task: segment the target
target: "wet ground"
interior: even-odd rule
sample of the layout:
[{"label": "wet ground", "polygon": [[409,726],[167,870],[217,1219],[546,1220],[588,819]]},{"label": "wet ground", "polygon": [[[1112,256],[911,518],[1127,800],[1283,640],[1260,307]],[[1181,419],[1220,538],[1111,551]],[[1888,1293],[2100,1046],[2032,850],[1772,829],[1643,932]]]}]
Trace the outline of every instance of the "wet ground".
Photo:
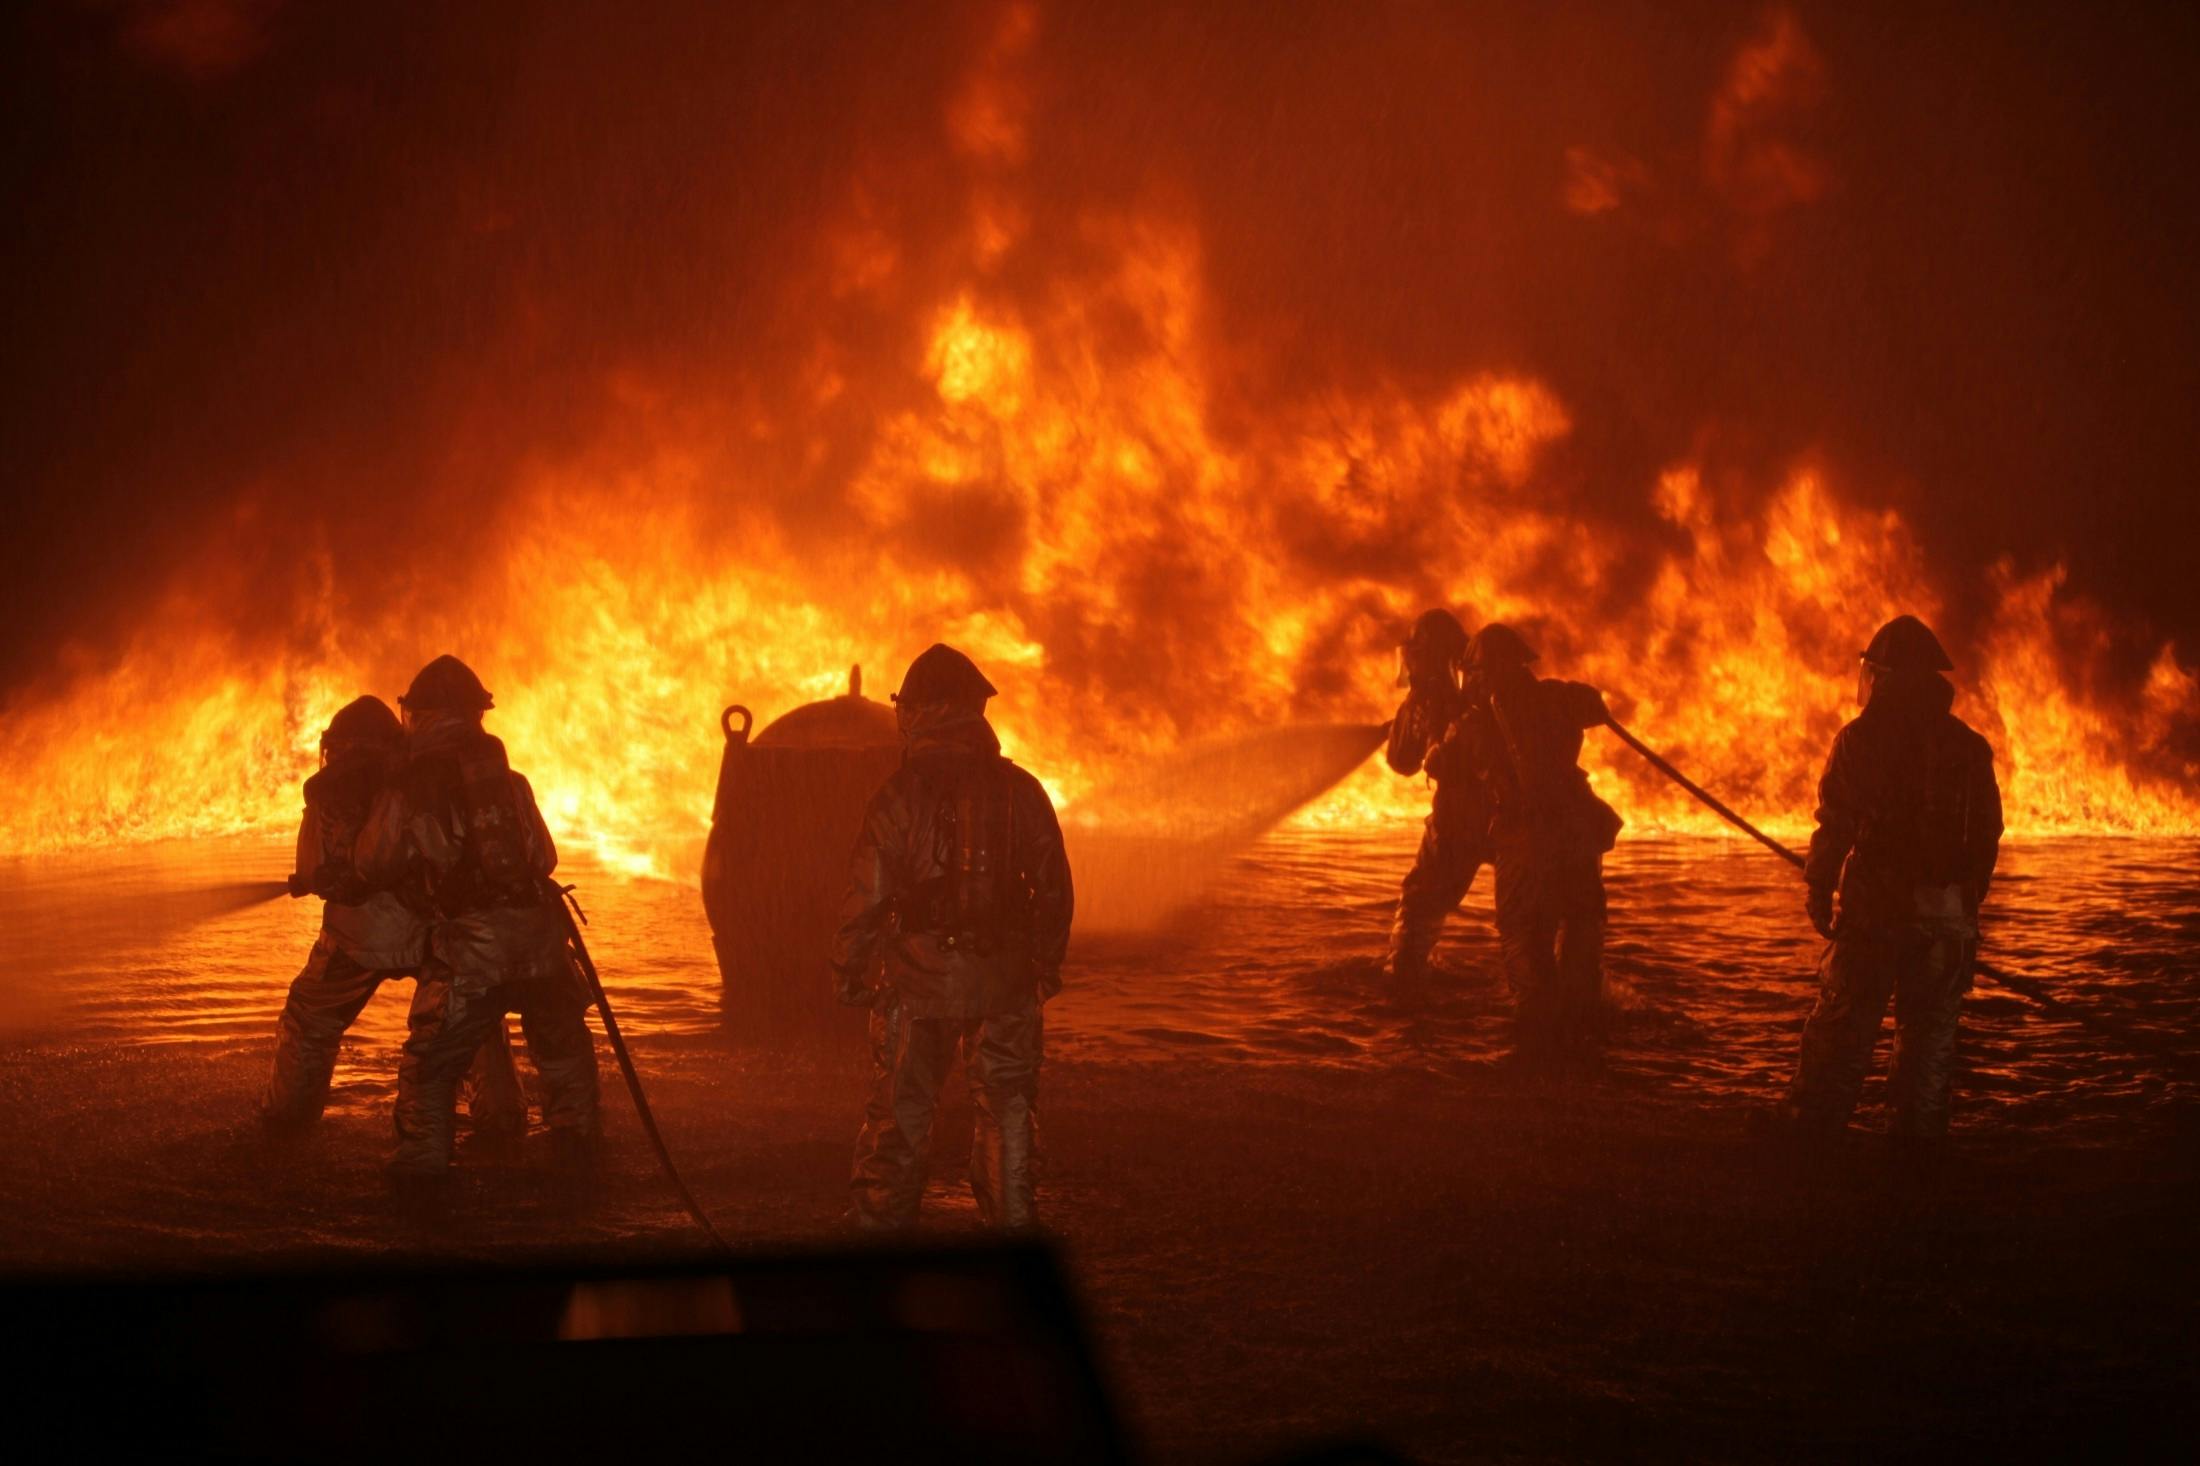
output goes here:
[{"label": "wet ground", "polygon": [[[2200,1008],[2200,847],[2191,842],[2075,841],[2014,844],[1989,911],[1988,955],[2123,1028],[2114,1037],[1983,984],[1968,1003],[1957,1158],[1937,1177],[1906,1177],[1881,1152],[1875,1083],[1849,1149],[1820,1167],[1798,1167],[1750,1138],[1745,1114],[1785,1077],[1817,954],[1788,870],[1745,843],[1628,841],[1612,858],[1612,1029],[1601,1062],[1555,1075],[1513,1065],[1482,881],[1444,949],[1429,1002],[1399,1004],[1378,979],[1381,933],[1415,830],[1271,836],[1162,929],[1081,937],[1049,1023],[1044,1197],[1133,1423],[1159,1458],[1240,1460],[1323,1435],[1374,1434],[1433,1460],[1611,1455],[1743,1459],[1945,1454],[1950,1444],[2151,1454],[2192,1445],[2195,1341],[2193,1031]],[[0,865],[0,917],[15,943],[0,965],[0,1262],[11,1268],[223,1265],[281,1257],[403,1252],[490,1256],[579,1245],[632,1253],[693,1248],[622,1102],[613,1102],[608,1180],[593,1203],[575,1207],[543,1184],[538,1139],[513,1154],[467,1153],[454,1214],[431,1230],[393,1216],[378,1178],[405,989],[378,997],[347,1047],[327,1123],[304,1144],[271,1150],[248,1121],[284,986],[312,939],[313,902],[241,904],[288,860],[280,842],[230,841]],[[717,1034],[717,976],[694,892],[580,872],[597,955],[688,1177],[726,1231],[763,1246],[832,1236],[862,1080],[857,1051],[793,1061],[736,1051]],[[952,1143],[942,1140],[934,1226],[971,1225]],[[968,1124],[957,1099],[941,1135]]]}]

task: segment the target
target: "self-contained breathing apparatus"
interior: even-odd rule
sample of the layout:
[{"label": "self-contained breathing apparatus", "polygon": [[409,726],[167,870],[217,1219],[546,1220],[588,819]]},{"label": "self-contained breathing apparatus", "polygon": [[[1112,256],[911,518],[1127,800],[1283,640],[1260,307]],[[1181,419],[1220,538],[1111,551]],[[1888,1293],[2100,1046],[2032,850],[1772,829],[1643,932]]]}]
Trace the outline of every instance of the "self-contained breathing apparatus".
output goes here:
[{"label": "self-contained breathing apparatus", "polygon": [[1572,854],[1601,854],[1612,850],[1624,822],[1617,812],[1594,793],[1585,774],[1574,760],[1579,744],[1576,724],[1555,724],[1530,666],[1536,655],[1508,628],[1494,623],[1475,639],[1475,663],[1489,722],[1494,732],[1494,791],[1501,819],[1533,831]]},{"label": "self-contained breathing apparatus", "polygon": [[1031,897],[1016,847],[1012,763],[996,754],[956,760],[948,767],[927,769],[918,774],[935,801],[932,861],[934,874],[918,882],[910,898],[897,904],[894,921],[903,934],[932,936],[943,949],[987,957],[1012,948],[1029,934]]},{"label": "self-contained breathing apparatus", "polygon": [[1973,852],[1980,841],[1980,817],[1973,798],[1975,783],[1964,768],[1966,745],[1943,718],[1933,717],[1917,733],[1915,747],[1903,749],[1885,772],[1889,782],[1864,809],[1854,848],[1871,863],[1885,869],[1903,871],[1918,886],[1972,885],[1976,877]]},{"label": "self-contained breathing apparatus", "polygon": [[447,916],[494,906],[515,907],[534,905],[543,899],[539,880],[527,857],[521,811],[502,742],[483,732],[456,749],[426,757],[415,765],[414,775],[427,783],[424,806],[452,842],[443,860],[432,855],[423,863],[429,901],[436,910]]},{"label": "self-contained breathing apparatus", "polygon": [[[1410,690],[1391,722],[1386,742],[1386,759],[1395,773],[1410,775],[1423,769],[1424,761],[1432,760],[1465,706],[1461,685],[1461,663],[1468,637],[1455,617],[1439,607],[1419,616],[1408,639],[1400,647],[1396,685]],[[1433,765],[1426,770],[1432,778],[1443,779],[1447,771]]]},{"label": "self-contained breathing apparatus", "polygon": [[298,850],[297,869],[288,877],[287,888],[293,899],[315,894],[329,901],[356,902],[368,894],[353,868],[349,852],[401,750],[403,734],[398,718],[381,700],[370,695],[354,699],[333,716],[320,738],[320,768],[304,782],[303,794],[309,817],[301,837],[312,840],[319,848]]},{"label": "self-contained breathing apparatus", "polygon": [[1970,853],[1979,836],[1972,802],[1973,780],[1964,775],[1965,740],[1952,736],[1944,711],[1953,695],[1943,675],[1954,667],[1934,632],[1915,616],[1900,615],[1883,625],[1860,656],[1858,695],[1863,720],[1886,720],[1909,734],[1886,741],[1911,745],[1887,767],[1892,783],[1868,809],[1857,837],[1856,848],[1895,868],[1909,867],[1920,886],[1968,885],[1974,878]]},{"label": "self-contained breathing apparatus", "polygon": [[352,866],[350,854],[354,837],[365,821],[374,797],[387,774],[383,760],[356,758],[325,767],[307,779],[304,789],[306,805],[313,818],[307,824],[318,850],[299,849],[297,870],[288,878],[287,890],[294,899],[315,894],[328,901],[357,902],[369,893]]}]

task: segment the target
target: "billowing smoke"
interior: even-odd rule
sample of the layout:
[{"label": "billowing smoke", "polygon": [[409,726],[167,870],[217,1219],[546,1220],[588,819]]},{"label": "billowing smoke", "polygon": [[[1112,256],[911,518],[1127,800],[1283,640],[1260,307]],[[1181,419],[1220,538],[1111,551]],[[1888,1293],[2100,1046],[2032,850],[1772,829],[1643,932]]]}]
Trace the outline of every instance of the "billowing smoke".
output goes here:
[{"label": "billowing smoke", "polygon": [[[1896,608],[1936,618],[2005,754],[2034,704],[2037,806],[2109,826],[2136,799],[2189,819],[2176,791],[2200,762],[2190,661],[2200,622],[2178,537],[2158,531],[2188,472],[2193,216],[2182,175],[2191,20],[1912,15],[1908,6],[1125,7],[1120,5],[311,7],[238,0],[145,0],[14,17],[12,220],[6,458],[30,505],[8,552],[0,759],[46,791],[0,825],[0,846],[228,826],[280,807],[320,716],[449,648],[479,661],[538,756],[572,775],[566,818],[602,831],[707,808],[714,702],[784,703],[831,690],[855,659],[880,676],[941,635],[1003,668],[1005,731],[1075,794],[1079,764],[1281,719],[1379,719],[1389,645],[1422,603],[1523,621],[1554,664],[1610,685],[1631,715],[1777,813],[1798,809],[1861,635]],[[216,793],[172,786],[221,747]]]}]

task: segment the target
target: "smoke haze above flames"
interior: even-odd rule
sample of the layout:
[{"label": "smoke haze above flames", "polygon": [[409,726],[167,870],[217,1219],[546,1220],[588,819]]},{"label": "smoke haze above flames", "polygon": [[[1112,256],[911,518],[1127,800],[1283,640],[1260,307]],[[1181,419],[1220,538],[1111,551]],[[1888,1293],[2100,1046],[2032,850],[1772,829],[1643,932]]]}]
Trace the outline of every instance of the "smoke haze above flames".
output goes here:
[{"label": "smoke haze above flames", "polygon": [[2186,570],[2196,289],[2191,17],[1928,16],[1901,6],[970,6],[325,7],[149,0],[12,16],[10,181],[9,380],[0,431],[24,507],[6,567],[0,762],[43,791],[0,826],[0,848],[236,826],[285,810],[320,719],[362,685],[391,695],[428,655],[455,649],[483,666],[522,764],[550,770],[569,824],[616,841],[707,813],[719,702],[777,712],[868,663],[875,689],[930,639],[956,638],[998,667],[1011,741],[1072,795],[1108,760],[1283,718],[1382,717],[1390,644],[1423,603],[1526,622],[1554,666],[1626,693],[1638,723],[1769,811],[1794,814],[1839,715],[1857,639],[1896,608],[1933,616],[1964,666],[1966,712],[2023,763],[2034,826],[2191,828],[2200,607]]}]

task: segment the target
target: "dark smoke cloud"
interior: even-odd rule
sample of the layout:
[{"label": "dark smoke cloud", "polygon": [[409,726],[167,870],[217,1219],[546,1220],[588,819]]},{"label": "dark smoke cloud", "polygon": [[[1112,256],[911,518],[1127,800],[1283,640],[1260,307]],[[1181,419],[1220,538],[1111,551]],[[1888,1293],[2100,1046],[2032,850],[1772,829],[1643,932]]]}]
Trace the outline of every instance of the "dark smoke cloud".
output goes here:
[{"label": "dark smoke cloud", "polygon": [[[1574,421],[1545,490],[1572,499],[1586,529],[1656,542],[1645,486],[1680,457],[1701,458],[1711,491],[1743,506],[1806,453],[1911,518],[1957,594],[1984,591],[1993,560],[2069,561],[2074,589],[2196,644],[2200,615],[2173,520],[2189,497],[2200,232],[2190,174],[2197,19],[2177,12],[1915,13],[1910,5],[1048,6],[1029,46],[997,59],[1031,108],[1024,126],[958,150],[941,122],[1000,34],[998,5],[921,12],[863,4],[282,7],[210,3],[17,10],[7,22],[8,258],[0,445],[18,504],[0,571],[0,689],[49,672],[62,646],[95,660],[169,572],[217,544],[227,579],[206,587],[243,643],[314,637],[318,617],[435,580],[476,557],[516,469],[597,448],[625,407],[662,389],[771,421],[821,348],[849,387],[813,419],[821,447],[763,439],[734,444],[794,546],[832,546],[878,420],[920,391],[925,320],[961,262],[948,245],[985,177],[1012,176],[1030,228],[988,289],[1022,302],[1083,267],[1092,213],[1154,203],[1195,224],[1221,336],[1240,345],[1217,420],[1255,436],[1268,409],[1375,382],[1427,387],[1482,369],[1529,371],[1552,384]],[[952,536],[913,536],[909,552],[1010,568],[1020,528],[1007,497],[958,504]],[[836,295],[821,255],[859,217],[901,252],[890,289]],[[1052,637],[1133,679],[1141,649],[1066,623]],[[1156,558],[1149,593],[1180,616],[1199,569]],[[1413,582],[1411,526],[1383,554]]]}]

